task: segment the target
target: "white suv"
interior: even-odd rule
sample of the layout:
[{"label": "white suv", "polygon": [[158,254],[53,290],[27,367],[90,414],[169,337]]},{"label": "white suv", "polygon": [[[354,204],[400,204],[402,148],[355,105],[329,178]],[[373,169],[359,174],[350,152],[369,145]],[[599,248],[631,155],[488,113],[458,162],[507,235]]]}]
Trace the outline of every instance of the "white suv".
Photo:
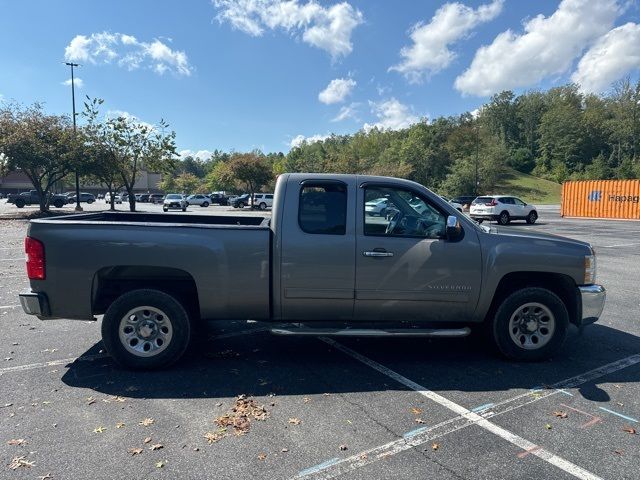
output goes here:
[{"label": "white suv", "polygon": [[506,225],[512,220],[518,219],[525,220],[529,224],[535,223],[538,217],[537,211],[535,206],[527,204],[516,197],[499,195],[477,197],[471,204],[470,213],[471,218],[480,222],[484,220],[494,220],[502,225]]},{"label": "white suv", "polygon": [[267,194],[261,193],[259,194],[254,194],[253,199],[253,208],[258,208],[264,210],[273,206],[273,200],[274,194]]}]

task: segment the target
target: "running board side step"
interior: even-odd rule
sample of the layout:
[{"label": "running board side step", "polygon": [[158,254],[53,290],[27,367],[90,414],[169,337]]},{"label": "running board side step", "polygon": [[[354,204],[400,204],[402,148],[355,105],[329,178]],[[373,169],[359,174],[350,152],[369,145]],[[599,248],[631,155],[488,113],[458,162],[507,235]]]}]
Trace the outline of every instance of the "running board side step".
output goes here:
[{"label": "running board side step", "polygon": [[449,337],[466,337],[471,333],[471,329],[467,327],[455,329],[361,329],[352,328],[342,329],[318,328],[298,328],[300,327],[286,328],[279,327],[270,329],[271,334],[286,336],[337,336],[360,337]]}]

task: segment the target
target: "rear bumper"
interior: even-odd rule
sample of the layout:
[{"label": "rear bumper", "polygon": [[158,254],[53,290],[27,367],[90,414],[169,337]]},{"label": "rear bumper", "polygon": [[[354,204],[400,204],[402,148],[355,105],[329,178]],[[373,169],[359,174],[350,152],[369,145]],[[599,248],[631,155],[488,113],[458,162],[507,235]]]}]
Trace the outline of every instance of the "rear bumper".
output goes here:
[{"label": "rear bumper", "polygon": [[44,293],[28,291],[19,294],[20,303],[24,312],[29,315],[35,315],[39,317],[50,317],[51,314],[47,297]]},{"label": "rear bumper", "polygon": [[486,220],[492,220],[497,218],[497,215],[489,214],[484,214],[470,213],[469,215],[472,219],[477,220],[475,219]]},{"label": "rear bumper", "polygon": [[599,318],[604,308],[606,296],[606,291],[604,287],[600,285],[589,285],[587,286],[579,286],[578,288],[580,293],[582,306],[582,312],[581,325],[587,325],[596,322]]}]

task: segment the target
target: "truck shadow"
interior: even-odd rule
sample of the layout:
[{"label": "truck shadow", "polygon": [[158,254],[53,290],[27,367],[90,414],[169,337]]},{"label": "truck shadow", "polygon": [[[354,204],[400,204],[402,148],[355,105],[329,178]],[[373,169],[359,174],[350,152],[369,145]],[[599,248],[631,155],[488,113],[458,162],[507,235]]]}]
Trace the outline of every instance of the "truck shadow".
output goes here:
[{"label": "truck shadow", "polygon": [[[192,351],[176,366],[162,371],[140,372],[121,369],[102,353],[100,342],[71,364],[61,380],[68,386],[92,389],[100,393],[137,398],[230,398],[243,394],[255,396],[333,394],[390,390],[407,390],[407,388],[318,339],[310,337],[280,337],[261,332],[211,340],[196,351]],[[552,360],[539,363],[518,363],[505,360],[494,353],[485,340],[474,337],[462,339],[336,339],[339,343],[370,358],[433,391],[496,392],[549,386],[638,353],[640,349],[640,337],[601,325],[593,325],[580,334],[574,328],[570,333],[562,353]],[[579,392],[586,399],[598,402],[608,402],[609,396],[599,385],[605,383],[619,384],[640,382],[640,362],[579,385]]]}]

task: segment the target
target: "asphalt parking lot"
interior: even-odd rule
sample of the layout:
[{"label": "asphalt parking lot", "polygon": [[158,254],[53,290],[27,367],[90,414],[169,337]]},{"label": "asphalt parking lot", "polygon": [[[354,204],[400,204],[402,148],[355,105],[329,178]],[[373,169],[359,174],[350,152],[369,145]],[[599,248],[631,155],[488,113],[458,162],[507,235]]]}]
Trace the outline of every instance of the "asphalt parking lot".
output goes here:
[{"label": "asphalt parking lot", "polygon": [[[555,233],[591,242],[598,254],[598,280],[609,292],[602,320],[580,332],[572,330],[561,354],[549,362],[530,364],[511,363],[499,357],[480,339],[337,339],[276,337],[269,334],[262,325],[237,322],[209,324],[207,344],[170,370],[148,373],[119,370],[101,350],[100,324],[63,320],[43,322],[23,314],[17,303],[17,293],[27,287],[22,247],[27,222],[9,219],[15,207],[0,204],[0,478],[91,478],[264,478],[437,479],[578,478],[638,479],[640,460],[640,420],[640,294],[640,222],[561,219],[557,207],[541,208],[539,222],[531,227],[521,222],[508,226]],[[224,433],[214,420],[230,413],[241,394],[263,407],[235,435],[230,427]],[[238,210],[222,207],[191,207],[188,213],[237,214]],[[141,210],[161,208],[142,203]],[[103,204],[93,204],[88,210],[105,208]],[[241,399],[238,412],[248,404]]]}]

